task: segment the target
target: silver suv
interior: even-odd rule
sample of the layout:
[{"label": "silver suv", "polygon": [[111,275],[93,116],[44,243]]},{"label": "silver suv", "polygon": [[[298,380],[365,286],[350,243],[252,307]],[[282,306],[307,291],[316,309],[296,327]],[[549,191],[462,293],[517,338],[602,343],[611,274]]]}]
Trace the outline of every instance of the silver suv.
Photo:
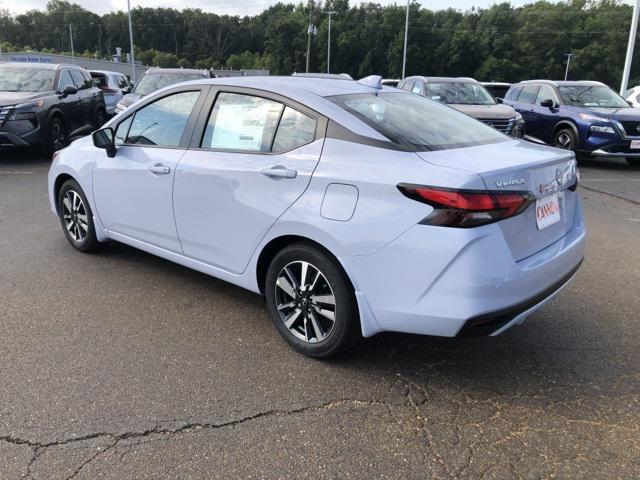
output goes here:
[{"label": "silver suv", "polygon": [[511,107],[497,102],[479,82],[471,78],[459,77],[436,77],[412,76],[401,81],[398,87],[446,104],[483,122],[508,135],[519,137],[523,137],[524,123],[523,117]]}]

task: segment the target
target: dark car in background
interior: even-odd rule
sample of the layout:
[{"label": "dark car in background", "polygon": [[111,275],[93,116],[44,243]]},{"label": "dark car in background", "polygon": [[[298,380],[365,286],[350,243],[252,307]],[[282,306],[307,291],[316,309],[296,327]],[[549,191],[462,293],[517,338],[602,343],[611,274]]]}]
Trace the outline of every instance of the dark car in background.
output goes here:
[{"label": "dark car in background", "polygon": [[397,87],[418,94],[448,105],[508,135],[521,138],[524,125],[522,116],[509,106],[498,103],[484,87],[477,81],[471,78],[455,77],[435,77],[413,76],[402,80]]},{"label": "dark car in background", "polygon": [[89,133],[94,129],[99,128],[106,120],[106,108],[101,90],[96,87],[89,73],[76,65],[9,63],[0,63],[0,148],[35,147],[57,150],[65,146],[70,137]]},{"label": "dark car in background", "polygon": [[481,82],[482,86],[496,99],[503,99],[506,94],[511,86],[511,84],[503,82]]},{"label": "dark car in background", "polygon": [[625,158],[630,165],[640,165],[640,111],[630,106],[628,102],[605,84],[593,81],[565,81],[531,80],[514,84],[505,97],[504,103],[513,106],[524,118],[526,123],[525,132],[526,137],[558,147],[574,151],[578,157],[594,157]]},{"label": "dark car in background", "polygon": [[96,70],[91,70],[90,74],[93,79],[96,86],[102,90],[106,107],[107,114],[112,116],[115,112],[115,108],[117,104],[125,95],[130,93],[133,87],[131,83],[125,75],[119,72]]},{"label": "dark car in background", "polygon": [[175,84],[187,81],[198,80],[211,77],[210,71],[206,70],[173,68],[151,68],[144,73],[138,81],[130,94],[124,96],[117,104],[115,108],[115,114],[120,113],[128,107],[142,98],[162,88]]}]

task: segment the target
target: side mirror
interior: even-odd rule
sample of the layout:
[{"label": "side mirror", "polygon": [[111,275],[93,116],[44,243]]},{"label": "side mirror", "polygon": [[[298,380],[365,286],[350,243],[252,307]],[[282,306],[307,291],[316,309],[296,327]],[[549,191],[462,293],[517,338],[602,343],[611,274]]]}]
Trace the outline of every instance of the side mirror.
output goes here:
[{"label": "side mirror", "polygon": [[69,85],[67,86],[66,86],[62,93],[65,97],[67,96],[76,94],[78,91],[78,89],[74,86]]},{"label": "side mirror", "polygon": [[504,100],[503,98],[499,97],[495,97],[495,101],[499,104],[502,104]]},{"label": "side mirror", "polygon": [[543,107],[545,107],[551,109],[555,107],[555,104],[553,100],[551,99],[545,99],[539,104]]},{"label": "side mirror", "polygon": [[116,153],[116,148],[114,140],[114,130],[108,127],[93,132],[92,137],[95,148],[105,149],[108,157],[113,158]]}]

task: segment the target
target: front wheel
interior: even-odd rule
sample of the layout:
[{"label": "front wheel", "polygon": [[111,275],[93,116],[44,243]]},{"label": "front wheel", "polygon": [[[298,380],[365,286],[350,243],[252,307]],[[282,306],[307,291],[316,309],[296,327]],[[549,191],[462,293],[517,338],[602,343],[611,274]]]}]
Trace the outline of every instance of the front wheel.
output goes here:
[{"label": "front wheel", "polygon": [[297,243],[283,249],[275,256],[268,269],[265,286],[266,303],[272,320],[280,334],[295,350],[308,356],[319,358],[328,358],[343,352],[353,345],[360,335],[360,325],[358,311],[353,288],[335,259],[325,251],[313,245],[305,243]]},{"label": "front wheel", "polygon": [[50,151],[53,152],[57,151],[65,147],[67,143],[67,135],[66,130],[64,124],[61,119],[57,118],[53,118],[49,123],[48,134],[48,139],[47,146]]},{"label": "front wheel", "polygon": [[576,151],[578,142],[578,138],[576,134],[573,129],[569,128],[562,128],[554,134],[553,146],[567,150]]},{"label": "front wheel", "polygon": [[97,239],[91,209],[83,191],[77,182],[72,179],[68,179],[62,186],[59,192],[57,201],[59,218],[65,235],[67,239],[73,247],[82,252],[88,252],[96,250],[100,245]]}]

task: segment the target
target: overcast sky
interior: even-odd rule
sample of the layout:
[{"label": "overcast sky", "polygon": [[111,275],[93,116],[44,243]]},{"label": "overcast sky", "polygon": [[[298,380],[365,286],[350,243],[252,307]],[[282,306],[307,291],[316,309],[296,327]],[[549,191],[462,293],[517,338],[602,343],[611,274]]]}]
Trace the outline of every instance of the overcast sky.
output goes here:
[{"label": "overcast sky", "polygon": [[[278,0],[191,0],[187,2],[179,0],[131,0],[132,7],[140,6],[149,7],[170,7],[181,9],[187,6],[217,13],[232,15],[252,15],[260,12],[270,5],[276,4]],[[424,7],[432,9],[445,9],[451,7],[461,10],[466,10],[472,7],[487,7],[501,1],[491,0],[425,0],[420,2]],[[101,14],[114,10],[126,10],[127,0],[70,0],[94,12]],[[13,13],[20,13],[32,9],[44,9],[48,0],[0,0],[0,8],[7,9]],[[377,0],[377,2],[386,5],[395,3],[404,4],[404,0]],[[519,6],[534,0],[511,0],[511,4]],[[350,0],[352,5],[362,3],[356,0]],[[294,0],[295,4],[300,0]],[[288,0],[283,0],[286,4]]]}]

